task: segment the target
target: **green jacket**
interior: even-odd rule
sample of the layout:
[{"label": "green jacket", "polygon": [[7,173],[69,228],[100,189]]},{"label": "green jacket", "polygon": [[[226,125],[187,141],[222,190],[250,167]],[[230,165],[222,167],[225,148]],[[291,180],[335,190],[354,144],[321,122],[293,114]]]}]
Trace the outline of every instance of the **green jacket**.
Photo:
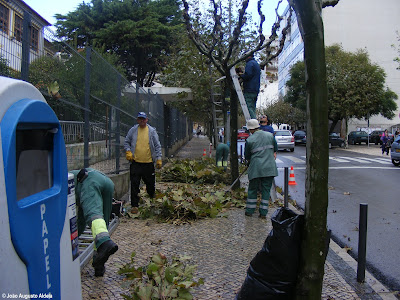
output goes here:
[{"label": "green jacket", "polygon": [[77,183],[77,175],[80,170],[71,170],[70,173],[74,174],[75,188],[75,197],[78,208],[78,235],[83,231],[86,224],[90,224],[94,219],[103,218],[108,226],[112,208],[112,201],[114,190],[114,183],[110,178],[101,172],[91,168],[87,168],[88,176],[82,183]]},{"label": "green jacket", "polygon": [[274,157],[274,152],[277,152],[278,148],[276,141],[272,133],[260,130],[256,130],[251,136],[247,138],[245,145],[245,157],[250,163],[248,170],[248,175],[250,181],[255,178],[266,177],[273,177],[278,176],[277,166]]}]

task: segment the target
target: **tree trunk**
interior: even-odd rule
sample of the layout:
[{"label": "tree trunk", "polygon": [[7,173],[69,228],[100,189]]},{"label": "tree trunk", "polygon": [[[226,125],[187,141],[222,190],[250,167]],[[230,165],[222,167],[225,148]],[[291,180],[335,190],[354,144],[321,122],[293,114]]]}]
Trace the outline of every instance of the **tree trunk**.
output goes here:
[{"label": "tree trunk", "polygon": [[[239,174],[239,168],[237,148],[238,116],[238,97],[235,89],[233,85],[232,79],[228,69],[226,76],[226,83],[229,88],[230,94],[230,121],[231,135],[230,142],[231,140],[230,147],[230,153],[231,175],[231,183],[238,178]],[[238,180],[232,188],[236,189],[240,187],[240,181]]]},{"label": "tree trunk", "polygon": [[330,133],[332,133],[338,122],[338,120],[334,120],[336,121],[333,121],[330,127],[329,132]]},{"label": "tree trunk", "polygon": [[345,116],[344,121],[345,122],[344,126],[345,130],[344,128],[345,136],[345,147],[347,150],[348,146],[348,118],[349,117]]},{"label": "tree trunk", "polygon": [[304,43],[304,54],[306,70],[307,105],[307,160],[306,185],[305,223],[301,248],[301,259],[296,294],[296,299],[321,299],[325,259],[328,250],[326,246],[327,232],[326,224],[327,218],[328,194],[328,169],[329,165],[328,132],[328,111],[324,35],[322,16],[322,3],[317,0],[290,0],[294,7]]}]

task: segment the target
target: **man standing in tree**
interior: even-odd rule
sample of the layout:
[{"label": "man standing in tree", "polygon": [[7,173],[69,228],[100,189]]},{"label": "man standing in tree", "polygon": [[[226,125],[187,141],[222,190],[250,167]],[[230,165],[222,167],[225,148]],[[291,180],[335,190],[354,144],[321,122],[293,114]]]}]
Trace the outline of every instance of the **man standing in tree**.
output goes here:
[{"label": "man standing in tree", "polygon": [[243,92],[244,96],[250,115],[250,119],[256,119],[256,103],[258,95],[260,88],[260,72],[261,74],[260,66],[255,59],[253,54],[246,59],[245,73],[239,75],[243,82]]}]

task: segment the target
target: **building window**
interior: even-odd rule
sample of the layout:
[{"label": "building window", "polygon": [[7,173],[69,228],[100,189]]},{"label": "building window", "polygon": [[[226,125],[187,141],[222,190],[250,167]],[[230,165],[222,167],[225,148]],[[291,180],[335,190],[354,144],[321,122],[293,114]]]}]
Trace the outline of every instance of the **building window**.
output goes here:
[{"label": "building window", "polygon": [[0,31],[2,31],[8,34],[9,26],[9,9],[5,6],[1,4],[0,5]]},{"label": "building window", "polygon": [[39,32],[36,28],[32,26],[31,29],[31,49],[34,51],[38,51]]},{"label": "building window", "polygon": [[[23,19],[15,13],[14,32],[14,37],[15,37],[17,41],[22,42],[23,32]],[[31,25],[30,30],[30,45],[32,50],[37,51],[38,51],[39,31],[38,29]]]},{"label": "building window", "polygon": [[14,30],[14,37],[15,37],[17,41],[21,42],[22,40],[22,36],[23,22],[22,18],[17,15],[15,15]]}]

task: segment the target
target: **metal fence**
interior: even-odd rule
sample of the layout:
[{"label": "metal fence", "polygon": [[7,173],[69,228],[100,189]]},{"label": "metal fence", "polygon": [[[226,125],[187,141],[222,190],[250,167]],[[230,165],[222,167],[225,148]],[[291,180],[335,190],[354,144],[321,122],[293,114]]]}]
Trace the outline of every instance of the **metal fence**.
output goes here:
[{"label": "metal fence", "polygon": [[193,124],[180,111],[165,104],[161,96],[125,79],[122,74],[92,48],[79,49],[57,39],[52,32],[42,25],[48,25],[38,15],[26,8],[9,1],[0,3],[4,15],[8,16],[7,22],[0,22],[0,75],[24,80],[29,82],[39,89],[60,120],[66,144],[69,170],[92,166],[106,173],[118,173],[128,168],[123,149],[123,141],[129,129],[136,124],[136,114],[142,110],[148,114],[149,124],[157,129],[164,154],[168,156],[174,144],[191,136]]}]

